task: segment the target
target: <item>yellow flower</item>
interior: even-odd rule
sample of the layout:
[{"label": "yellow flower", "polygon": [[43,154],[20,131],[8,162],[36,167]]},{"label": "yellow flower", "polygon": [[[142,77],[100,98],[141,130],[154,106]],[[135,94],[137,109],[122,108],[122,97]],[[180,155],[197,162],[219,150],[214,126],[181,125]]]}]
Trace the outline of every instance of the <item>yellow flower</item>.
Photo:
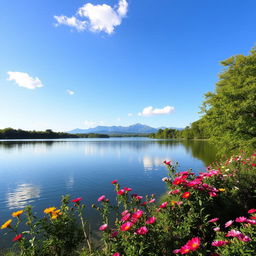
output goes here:
[{"label": "yellow flower", "polygon": [[48,207],[50,208],[46,208],[44,211],[44,213],[48,214],[53,212],[53,210],[54,212],[56,208],[54,207]]},{"label": "yellow flower", "polygon": [[177,201],[171,201],[172,206],[173,205],[177,204]]},{"label": "yellow flower", "polygon": [[12,221],[12,219],[10,219],[4,223],[1,227],[1,229],[4,229],[10,226],[10,224]]},{"label": "yellow flower", "polygon": [[19,211],[13,212],[12,215],[14,217],[19,217],[24,211],[25,210],[21,210]]},{"label": "yellow flower", "polygon": [[51,218],[54,219],[55,219],[61,215],[63,214],[59,211],[61,210],[57,210],[52,212],[51,213]]},{"label": "yellow flower", "polygon": [[221,192],[225,192],[225,189],[223,188],[219,188],[220,193]]}]

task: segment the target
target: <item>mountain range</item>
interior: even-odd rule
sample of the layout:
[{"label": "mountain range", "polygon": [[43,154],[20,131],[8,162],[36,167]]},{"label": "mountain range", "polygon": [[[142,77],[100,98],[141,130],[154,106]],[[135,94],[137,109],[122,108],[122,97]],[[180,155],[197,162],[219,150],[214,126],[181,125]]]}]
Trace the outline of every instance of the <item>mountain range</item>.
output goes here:
[{"label": "mountain range", "polygon": [[[69,131],[68,132],[68,133],[75,134],[85,134],[89,133],[108,134],[145,134],[154,133],[158,131],[158,129],[165,129],[166,127],[155,128],[145,125],[138,123],[133,125],[125,127],[126,126],[98,126],[93,128],[85,129],[79,129],[79,128]],[[183,128],[178,128],[170,127],[168,128],[177,129],[179,130]]]}]

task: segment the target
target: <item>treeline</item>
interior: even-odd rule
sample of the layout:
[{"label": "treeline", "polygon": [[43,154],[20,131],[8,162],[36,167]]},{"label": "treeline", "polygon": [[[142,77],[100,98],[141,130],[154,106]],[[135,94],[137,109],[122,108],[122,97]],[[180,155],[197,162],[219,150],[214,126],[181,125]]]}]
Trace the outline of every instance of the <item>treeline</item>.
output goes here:
[{"label": "treeline", "polygon": [[233,56],[221,62],[224,68],[223,69],[219,76],[219,80],[216,84],[214,92],[209,92],[205,94],[205,100],[201,107],[201,111],[202,117],[197,121],[193,123],[188,127],[181,131],[170,129],[160,130],[151,137],[158,138],[180,138],[191,139],[195,138],[200,139],[207,139],[223,151],[237,151],[242,148],[244,149],[255,150],[256,146],[256,48],[253,48],[248,56],[240,55]]},{"label": "treeline", "polygon": [[45,131],[27,131],[19,129],[6,128],[4,129],[0,129],[0,139],[49,139],[70,138],[106,138],[110,137],[108,135],[100,134],[94,134],[96,133],[90,134],[72,134],[61,132],[53,132],[53,131],[49,129]]}]

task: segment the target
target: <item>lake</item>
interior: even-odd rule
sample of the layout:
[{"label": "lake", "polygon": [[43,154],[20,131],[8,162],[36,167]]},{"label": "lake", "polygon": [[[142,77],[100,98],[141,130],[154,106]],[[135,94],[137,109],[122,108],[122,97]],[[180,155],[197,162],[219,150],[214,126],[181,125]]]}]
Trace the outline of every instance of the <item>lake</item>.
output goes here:
[{"label": "lake", "polygon": [[111,181],[117,178],[121,185],[131,187],[134,193],[142,195],[155,193],[159,197],[167,190],[161,179],[167,175],[167,170],[163,164],[163,160],[171,160],[180,164],[179,170],[186,170],[191,168],[196,172],[205,170],[205,166],[215,160],[214,148],[205,141],[171,141],[155,140],[147,138],[111,138],[107,139],[75,139],[41,140],[0,141],[0,220],[1,224],[10,218],[10,213],[23,208],[30,203],[39,216],[44,208],[52,206],[58,206],[62,195],[69,194],[71,198],[82,197],[87,206],[87,217],[93,222],[95,227],[100,224],[97,211],[91,208],[91,204],[96,203],[98,197],[104,194],[112,201],[115,197]]}]

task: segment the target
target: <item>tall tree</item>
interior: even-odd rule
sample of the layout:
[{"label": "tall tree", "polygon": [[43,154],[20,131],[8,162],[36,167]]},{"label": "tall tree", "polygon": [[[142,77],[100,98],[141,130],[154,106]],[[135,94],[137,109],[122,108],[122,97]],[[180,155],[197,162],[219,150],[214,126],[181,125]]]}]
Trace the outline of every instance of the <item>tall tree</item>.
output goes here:
[{"label": "tall tree", "polygon": [[221,62],[221,63],[225,68],[219,77],[219,81],[216,85],[216,89],[214,93],[210,92],[205,95],[206,99],[202,107],[202,111],[206,114],[202,117],[207,125],[211,140],[216,144],[230,148],[249,147],[256,147],[256,48],[253,48],[248,56],[238,55],[231,57]]}]

